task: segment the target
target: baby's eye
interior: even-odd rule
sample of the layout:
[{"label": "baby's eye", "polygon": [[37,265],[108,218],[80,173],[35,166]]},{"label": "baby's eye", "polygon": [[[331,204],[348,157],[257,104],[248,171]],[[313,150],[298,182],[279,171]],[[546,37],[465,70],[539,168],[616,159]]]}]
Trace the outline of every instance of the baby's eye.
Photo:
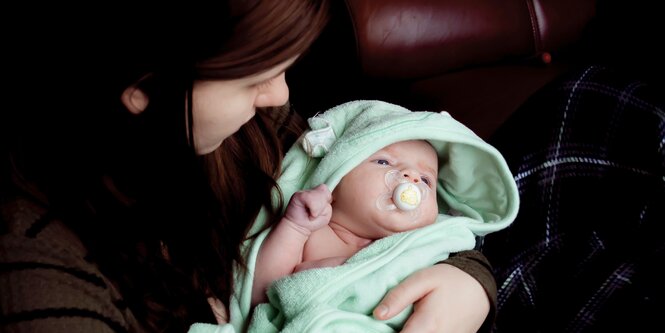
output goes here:
[{"label": "baby's eye", "polygon": [[378,159],[374,161],[375,163],[386,166],[390,166],[390,162],[388,160],[382,159]]},{"label": "baby's eye", "polygon": [[422,176],[421,179],[426,185],[431,186],[431,181],[428,177]]}]

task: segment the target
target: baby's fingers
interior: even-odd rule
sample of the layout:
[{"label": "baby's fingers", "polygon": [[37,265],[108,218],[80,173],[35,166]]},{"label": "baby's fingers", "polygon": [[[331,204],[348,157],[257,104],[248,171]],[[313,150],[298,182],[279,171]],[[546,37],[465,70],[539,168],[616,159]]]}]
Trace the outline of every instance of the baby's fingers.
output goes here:
[{"label": "baby's fingers", "polygon": [[217,324],[222,325],[228,323],[228,316],[227,311],[225,306],[221,301],[216,298],[212,297],[208,297],[208,299],[207,300],[211,308],[215,318],[217,322]]},{"label": "baby's fingers", "polygon": [[303,202],[305,206],[309,212],[310,217],[315,218],[329,213],[330,203],[332,200],[332,196],[330,191],[324,183],[318,186],[307,192],[303,196]]}]

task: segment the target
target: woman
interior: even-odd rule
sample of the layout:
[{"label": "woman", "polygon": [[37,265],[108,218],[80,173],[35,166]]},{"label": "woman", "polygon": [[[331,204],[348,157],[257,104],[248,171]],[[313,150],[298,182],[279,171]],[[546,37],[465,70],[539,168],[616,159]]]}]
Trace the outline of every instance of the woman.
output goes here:
[{"label": "woman", "polygon": [[[284,120],[259,109],[283,105],[289,97],[283,72],[302,54],[317,36],[326,22],[326,1],[231,1],[206,9],[177,8],[174,17],[130,6],[121,13],[104,12],[105,20],[92,15],[74,18],[32,15],[43,28],[41,36],[25,37],[15,49],[33,72],[22,73],[17,83],[20,118],[5,122],[15,128],[10,158],[4,166],[12,179],[2,179],[3,214],[1,250],[2,326],[10,331],[183,332],[194,322],[216,323],[209,301],[222,317],[232,289],[232,264],[242,262],[238,247],[261,207],[271,207],[271,193],[280,167],[281,151],[276,129]],[[408,304],[419,302],[404,331],[421,331],[427,329],[474,331],[483,323],[490,306],[485,291],[477,281],[452,265],[440,264],[414,274],[390,293],[374,313],[381,318],[392,317]],[[474,255],[449,260],[459,266],[466,265],[487,270]],[[191,23],[181,20],[193,16]]]}]

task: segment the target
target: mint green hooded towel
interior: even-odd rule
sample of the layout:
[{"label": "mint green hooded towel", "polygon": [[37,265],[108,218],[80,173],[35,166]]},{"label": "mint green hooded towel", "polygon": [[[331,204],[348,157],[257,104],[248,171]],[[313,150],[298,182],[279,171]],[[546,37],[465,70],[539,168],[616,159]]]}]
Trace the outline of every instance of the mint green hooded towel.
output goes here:
[{"label": "mint green hooded towel", "polygon": [[[499,152],[445,112],[414,112],[393,104],[379,101],[353,101],[333,108],[308,120],[310,130],[286,153],[282,175],[278,181],[285,203],[296,191],[312,188],[324,182],[332,190],[349,171],[380,149],[395,142],[407,140],[428,140],[439,155],[439,172],[436,191],[440,213],[436,223],[426,227],[393,235],[376,241],[357,253],[340,266],[305,270],[275,281],[268,290],[269,303],[261,304],[252,312],[250,306],[253,275],[258,250],[269,230],[265,230],[245,243],[243,248],[248,270],[236,269],[235,291],[230,304],[231,323],[237,332],[398,332],[411,312],[407,310],[389,321],[378,321],[373,318],[372,310],[389,290],[414,272],[443,260],[451,253],[472,249],[475,245],[475,238],[507,227],[516,216],[519,202],[517,188],[505,161]],[[260,232],[267,222],[264,214],[260,214],[250,233]]]}]

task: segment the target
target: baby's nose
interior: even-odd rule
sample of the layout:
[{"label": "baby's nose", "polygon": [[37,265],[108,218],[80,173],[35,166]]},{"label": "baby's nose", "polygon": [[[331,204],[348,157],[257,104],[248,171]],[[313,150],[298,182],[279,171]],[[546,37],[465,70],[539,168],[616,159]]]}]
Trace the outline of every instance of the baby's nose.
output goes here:
[{"label": "baby's nose", "polygon": [[402,171],[402,175],[404,179],[410,182],[416,183],[420,182],[420,178],[419,173],[414,170],[411,169],[407,169]]}]

